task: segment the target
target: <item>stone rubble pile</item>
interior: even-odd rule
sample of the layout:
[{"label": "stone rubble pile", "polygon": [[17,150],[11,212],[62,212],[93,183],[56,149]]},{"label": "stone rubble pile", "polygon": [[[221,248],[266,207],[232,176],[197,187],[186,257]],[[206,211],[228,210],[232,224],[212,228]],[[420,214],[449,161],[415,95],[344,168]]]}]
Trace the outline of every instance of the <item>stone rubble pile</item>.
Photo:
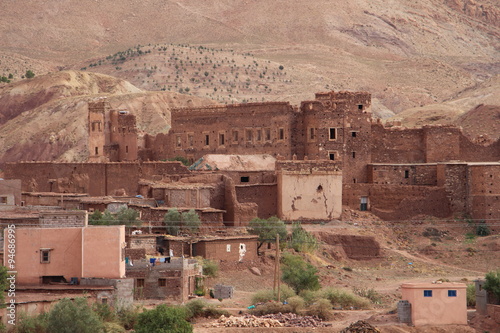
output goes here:
[{"label": "stone rubble pile", "polygon": [[340,333],[380,333],[380,330],[379,330],[370,324],[362,320],[360,320],[355,323],[353,323],[349,326],[340,331]]},{"label": "stone rubble pile", "polygon": [[259,317],[251,315],[239,316],[238,317],[232,316],[228,317],[222,316],[215,322],[208,325],[210,327],[330,327],[332,324],[323,323],[321,319],[316,316],[301,316],[291,313],[282,314],[281,312],[277,314],[270,314]]}]

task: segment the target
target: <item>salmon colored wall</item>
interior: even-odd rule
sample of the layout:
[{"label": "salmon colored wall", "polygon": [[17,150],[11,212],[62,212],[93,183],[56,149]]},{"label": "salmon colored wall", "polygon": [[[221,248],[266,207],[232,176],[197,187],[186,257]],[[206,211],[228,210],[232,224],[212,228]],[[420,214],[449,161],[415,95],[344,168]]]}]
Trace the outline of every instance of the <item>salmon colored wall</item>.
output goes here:
[{"label": "salmon colored wall", "polygon": [[116,226],[112,227],[106,226],[94,226],[92,227],[84,228],[84,244],[83,267],[82,277],[111,278],[121,278],[125,277],[125,259],[121,251],[126,247],[125,238],[125,226]]},{"label": "salmon colored wall", "polygon": [[[428,325],[467,324],[466,289],[466,285],[462,283],[444,283],[440,284],[424,283],[409,283],[401,285],[402,299],[411,302],[411,309],[412,323],[416,326]],[[432,297],[424,297],[424,290],[432,290]],[[456,297],[448,297],[448,290],[456,290]]]},{"label": "salmon colored wall", "polygon": [[[68,283],[72,277],[89,277],[120,278],[125,276],[125,263],[121,259],[121,249],[125,243],[124,226],[108,226],[104,227],[68,228],[16,228],[16,257],[17,283],[21,285],[36,285],[41,284],[41,276],[64,276]],[[42,248],[52,249],[50,253],[50,263],[41,263],[40,252]],[[7,255],[4,259],[4,264],[7,264]],[[5,247],[9,243],[5,242]]]}]

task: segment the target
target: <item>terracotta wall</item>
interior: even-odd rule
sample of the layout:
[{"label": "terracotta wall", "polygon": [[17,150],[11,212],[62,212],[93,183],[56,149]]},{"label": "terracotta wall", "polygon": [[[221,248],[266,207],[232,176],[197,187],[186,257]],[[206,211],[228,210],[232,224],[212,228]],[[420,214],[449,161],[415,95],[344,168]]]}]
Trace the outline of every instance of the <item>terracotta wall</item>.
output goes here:
[{"label": "terracotta wall", "polygon": [[[241,260],[243,262],[253,261],[257,259],[257,240],[255,239],[250,240],[246,239],[229,239],[225,240],[203,241],[193,244],[193,251],[195,256],[201,256],[207,259],[229,261],[237,262]],[[245,250],[243,253],[239,248],[243,246]]]},{"label": "terracotta wall", "polygon": [[253,203],[257,204],[257,217],[265,219],[277,215],[277,186],[274,182],[274,184],[266,184],[244,185],[239,185],[235,187],[238,201],[242,203]]}]

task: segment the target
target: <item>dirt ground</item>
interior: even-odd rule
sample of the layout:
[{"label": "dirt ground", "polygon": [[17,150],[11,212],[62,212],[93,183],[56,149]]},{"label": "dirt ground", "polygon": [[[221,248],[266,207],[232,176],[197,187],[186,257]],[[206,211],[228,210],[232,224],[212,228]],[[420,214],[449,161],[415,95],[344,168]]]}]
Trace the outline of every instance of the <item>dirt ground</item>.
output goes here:
[{"label": "dirt ground", "polygon": [[[221,328],[206,327],[209,323],[206,321],[195,324],[195,332],[242,332],[246,331],[261,332],[336,332],[359,320],[365,320],[384,332],[394,333],[401,332],[484,332],[481,323],[487,323],[488,318],[476,318],[475,309],[469,309],[469,326],[453,326],[416,328],[398,323],[397,316],[394,311],[400,298],[400,285],[405,282],[429,282],[441,279],[456,282],[470,283],[477,278],[483,278],[486,272],[500,267],[500,235],[494,231],[491,236],[474,238],[466,235],[471,231],[471,227],[465,222],[459,219],[446,221],[420,216],[404,224],[394,225],[381,221],[369,213],[355,212],[345,209],[344,214],[344,221],[336,221],[325,224],[304,225],[304,228],[316,235],[321,235],[320,249],[313,254],[304,255],[306,259],[318,268],[322,287],[330,286],[351,290],[355,288],[375,289],[381,298],[380,304],[374,304],[372,310],[354,310],[334,311],[334,319],[332,328],[269,328],[265,329]],[[235,298],[221,301],[211,299],[207,301],[217,307],[226,309],[234,315],[245,311],[251,303],[251,296],[258,290],[272,288],[274,267],[274,251],[267,251],[258,261],[235,264],[222,263],[219,277],[206,281],[209,287],[218,283],[235,286]],[[373,256],[362,259],[351,259],[352,248],[367,246],[367,240],[380,246],[379,251],[373,251]],[[256,267],[262,272],[260,276],[250,273],[250,267]],[[494,328],[494,322],[483,327]]]}]

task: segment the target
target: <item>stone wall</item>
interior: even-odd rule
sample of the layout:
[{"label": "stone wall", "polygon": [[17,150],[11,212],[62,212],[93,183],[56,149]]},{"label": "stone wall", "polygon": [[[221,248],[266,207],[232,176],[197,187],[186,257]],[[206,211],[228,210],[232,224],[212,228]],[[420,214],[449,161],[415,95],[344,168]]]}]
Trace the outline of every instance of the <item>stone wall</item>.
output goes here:
[{"label": "stone wall", "polygon": [[368,174],[367,178],[369,183],[377,184],[398,185],[420,185],[437,186],[437,179],[436,164],[369,164],[367,168]]},{"label": "stone wall", "polygon": [[277,184],[266,184],[244,185],[239,185],[235,186],[237,198],[239,202],[244,203],[253,203],[257,204],[257,217],[264,219],[277,215]]},{"label": "stone wall", "polygon": [[39,213],[40,219],[39,225],[43,228],[49,228],[72,227],[86,227],[88,224],[88,211],[64,211],[43,211]]},{"label": "stone wall", "polygon": [[252,261],[257,259],[257,237],[251,238],[243,238],[236,239],[227,237],[227,239],[205,240],[200,240],[196,243],[193,244],[193,256],[201,256],[206,259],[237,262],[245,262]]}]

